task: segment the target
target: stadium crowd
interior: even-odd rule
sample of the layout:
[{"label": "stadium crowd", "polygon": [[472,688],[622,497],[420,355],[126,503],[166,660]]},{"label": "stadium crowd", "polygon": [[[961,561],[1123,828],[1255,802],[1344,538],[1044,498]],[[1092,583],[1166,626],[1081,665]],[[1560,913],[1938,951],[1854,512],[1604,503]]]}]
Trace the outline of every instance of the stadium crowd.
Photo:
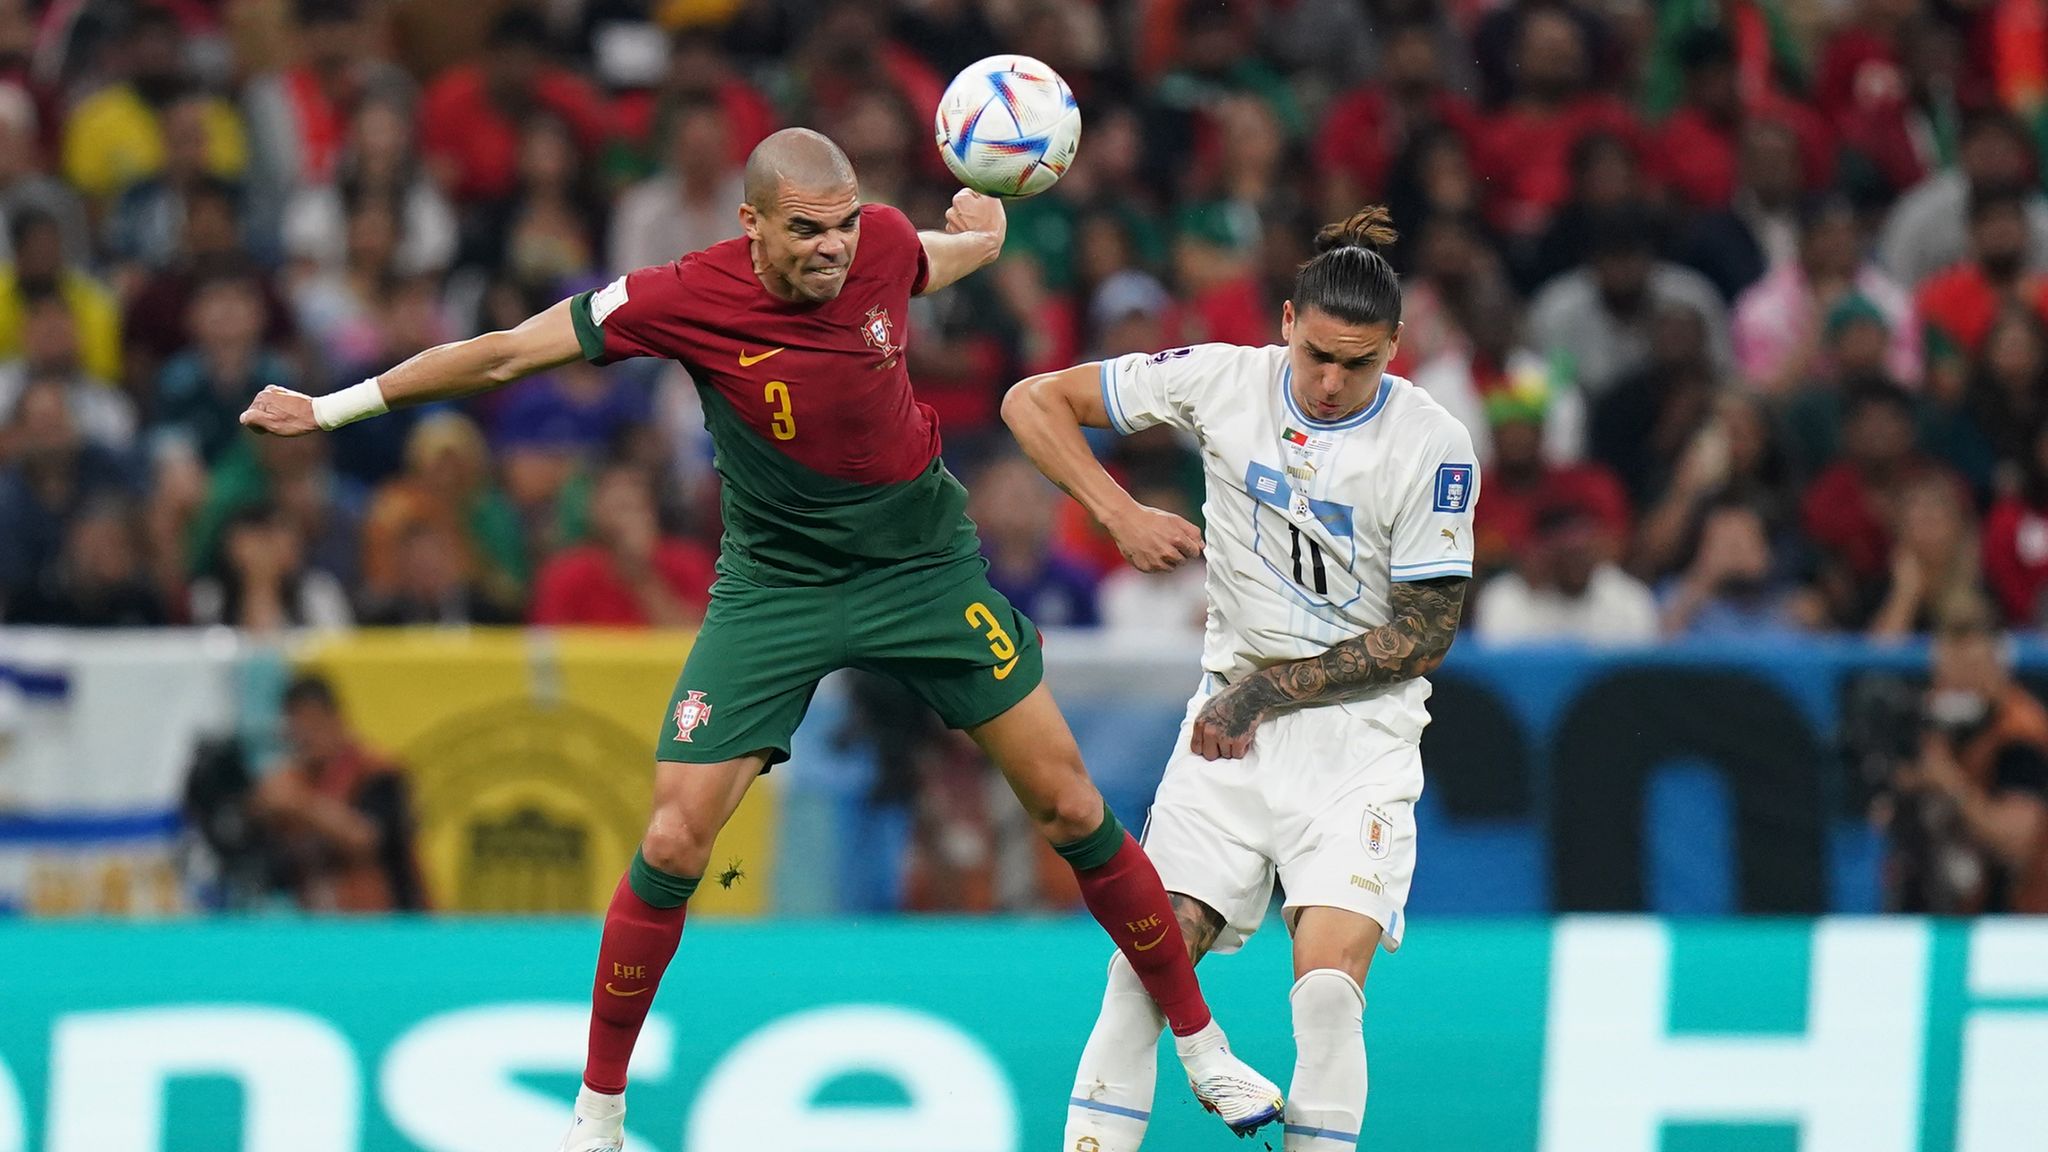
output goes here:
[{"label": "stadium crowd", "polygon": [[[716,482],[689,378],[674,364],[575,365],[488,396],[292,441],[244,436],[235,417],[266,383],[327,392],[445,339],[510,324],[566,295],[737,233],[738,163],[775,126],[814,125],[855,159],[866,195],[936,227],[952,192],[927,130],[946,78],[997,47],[1042,57],[1074,85],[1087,123],[1079,161],[1054,192],[1012,205],[1007,255],[995,269],[914,306],[910,357],[921,397],[941,412],[950,465],[968,481],[998,586],[1041,624],[1194,631],[1202,618],[1199,573],[1145,577],[1010,449],[996,406],[1010,381],[1089,358],[1196,342],[1277,340],[1279,303],[1317,225],[1373,200],[1392,206],[1406,294],[1406,331],[1395,366],[1466,421],[1482,451],[1481,587],[1468,619],[1482,637],[1614,640],[1835,629],[1886,636],[1925,631],[1945,601],[1988,594],[2012,629],[2041,623],[2048,586],[2048,207],[2040,155],[2048,88],[2048,0],[1515,0],[560,0],[526,7],[511,0],[0,0],[0,621],[75,625],[690,624],[704,611],[717,535]],[[1100,448],[1144,501],[1192,514],[1202,495],[1191,445],[1156,429]]]}]

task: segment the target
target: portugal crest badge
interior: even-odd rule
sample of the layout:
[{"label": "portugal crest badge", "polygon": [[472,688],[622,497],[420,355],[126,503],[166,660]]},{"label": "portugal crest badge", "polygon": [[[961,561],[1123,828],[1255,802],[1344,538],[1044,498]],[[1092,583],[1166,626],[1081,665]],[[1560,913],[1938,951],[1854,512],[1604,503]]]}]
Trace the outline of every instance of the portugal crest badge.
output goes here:
[{"label": "portugal crest badge", "polygon": [[687,698],[676,703],[673,718],[676,728],[675,739],[681,742],[693,742],[692,733],[695,728],[708,724],[713,706],[703,700],[703,691],[692,690],[687,692]]},{"label": "portugal crest badge", "polygon": [[877,367],[889,365],[902,351],[904,346],[896,341],[893,323],[885,307],[878,305],[868,311],[862,326],[862,333],[866,342],[881,354],[881,362]]}]

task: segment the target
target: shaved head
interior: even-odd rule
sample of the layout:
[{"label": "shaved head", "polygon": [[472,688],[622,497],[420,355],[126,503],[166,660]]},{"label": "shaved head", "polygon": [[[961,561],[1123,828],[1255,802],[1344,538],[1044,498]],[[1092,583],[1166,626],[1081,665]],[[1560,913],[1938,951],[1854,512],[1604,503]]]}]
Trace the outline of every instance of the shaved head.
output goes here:
[{"label": "shaved head", "polygon": [[745,167],[745,201],[761,212],[773,208],[784,187],[802,192],[834,191],[857,184],[853,168],[845,153],[826,136],[805,128],[789,128],[772,133],[752,151]]}]

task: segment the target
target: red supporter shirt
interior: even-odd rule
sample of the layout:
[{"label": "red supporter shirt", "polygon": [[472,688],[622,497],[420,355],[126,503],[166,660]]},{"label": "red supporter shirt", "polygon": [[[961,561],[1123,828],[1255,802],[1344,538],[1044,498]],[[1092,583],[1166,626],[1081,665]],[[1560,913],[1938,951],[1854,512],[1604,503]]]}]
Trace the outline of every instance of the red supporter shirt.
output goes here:
[{"label": "red supporter shirt", "polygon": [[[505,197],[517,188],[521,125],[510,119],[490,100],[481,68],[473,65],[450,69],[435,80],[422,97],[419,114],[421,148],[428,156],[453,163],[458,174],[450,195],[463,202]],[[604,103],[598,91],[570,71],[555,69],[545,72],[534,86],[538,111],[552,113],[566,121],[585,155],[594,155],[609,131]]]},{"label": "red supporter shirt", "polygon": [[[2001,307],[2000,294],[1975,263],[1965,261],[1922,282],[1915,305],[1927,329],[1952,343],[1962,353],[1973,356],[1995,323]],[[2032,275],[2023,278],[2019,292],[2022,298],[2040,316],[2048,320],[2048,279]]]},{"label": "red supporter shirt", "polygon": [[[1844,459],[1824,470],[1808,488],[1802,500],[1801,517],[1807,534],[1821,549],[1844,564],[1856,579],[1869,581],[1883,578],[1890,570],[1893,539],[1880,493],[1872,490],[1854,464]],[[1900,484],[1928,474],[1949,476],[1964,506],[1968,506],[1969,493],[1962,481],[1940,465],[1922,459],[1907,466]]]},{"label": "red supporter shirt", "polygon": [[[611,553],[600,545],[586,544],[562,551],[550,559],[539,573],[531,612],[531,623],[556,626],[579,625],[647,627],[651,622]],[[709,590],[714,577],[714,559],[703,547],[677,539],[664,539],[657,544],[651,564],[670,593],[701,617],[709,604]]]},{"label": "red supporter shirt", "polygon": [[1474,524],[1476,550],[1482,565],[1502,565],[1534,544],[1536,518],[1543,509],[1564,504],[1586,509],[1598,522],[1604,534],[1619,545],[1630,538],[1632,516],[1625,488],[1609,469],[1593,462],[1551,468],[1536,485],[1517,488],[1489,478],[1490,485],[1476,512]]},{"label": "red supporter shirt", "polygon": [[[1388,175],[1415,132],[1425,126],[1411,122],[1399,104],[1382,88],[1370,85],[1338,98],[1325,116],[1314,144],[1315,167],[1320,176],[1340,172],[1350,177],[1359,193],[1368,200],[1383,196]],[[1470,145],[1479,124],[1478,114],[1469,102],[1446,92],[1430,96],[1428,114],[1436,123],[1457,132]]]},{"label": "red supporter shirt", "polygon": [[1988,586],[1996,594],[2008,624],[2014,627],[2030,627],[2036,622],[2048,582],[2048,510],[2032,507],[2017,499],[2008,498],[1993,505],[1986,518],[1983,539],[1983,563]]},{"label": "red supporter shirt", "polygon": [[1488,218],[1498,228],[1512,235],[1531,236],[1542,229],[1571,192],[1570,156],[1581,137],[1597,132],[1612,133],[1638,148],[1640,131],[1635,115],[1620,101],[1604,96],[1585,96],[1552,113],[1512,105],[1486,120],[1479,131],[1476,168],[1492,195]]}]

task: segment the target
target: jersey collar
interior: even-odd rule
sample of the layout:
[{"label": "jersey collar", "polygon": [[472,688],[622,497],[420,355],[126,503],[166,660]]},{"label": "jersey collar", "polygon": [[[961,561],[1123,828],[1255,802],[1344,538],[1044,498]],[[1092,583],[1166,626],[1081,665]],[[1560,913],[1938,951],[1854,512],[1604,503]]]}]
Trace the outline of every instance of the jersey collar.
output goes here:
[{"label": "jersey collar", "polygon": [[1392,390],[1392,377],[1383,373],[1378,391],[1369,405],[1359,413],[1338,421],[1322,421],[1309,417],[1301,411],[1292,394],[1291,386],[1292,368],[1290,362],[1283,366],[1281,382],[1282,393],[1290,415],[1316,430],[1325,431],[1347,430],[1361,426],[1377,415],[1384,407]]}]

